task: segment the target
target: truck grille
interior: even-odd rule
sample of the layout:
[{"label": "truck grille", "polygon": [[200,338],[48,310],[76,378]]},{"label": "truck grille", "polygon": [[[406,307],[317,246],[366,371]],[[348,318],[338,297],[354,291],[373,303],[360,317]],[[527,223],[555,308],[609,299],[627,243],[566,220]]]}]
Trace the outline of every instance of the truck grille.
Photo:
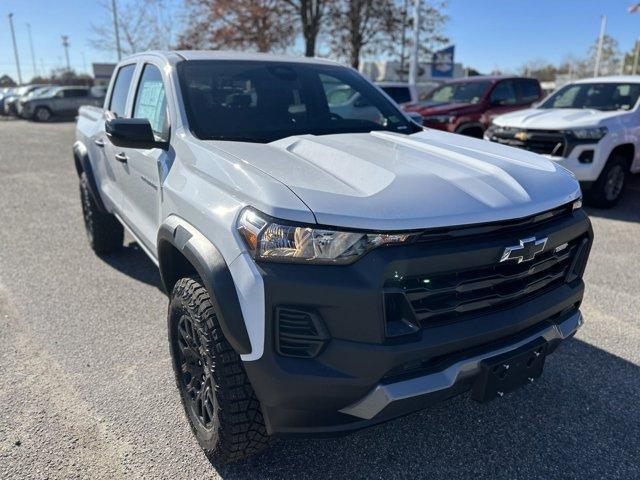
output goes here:
[{"label": "truck grille", "polygon": [[507,308],[510,304],[528,301],[535,296],[554,288],[566,282],[578,251],[584,246],[585,237],[579,237],[539,255],[533,261],[518,263],[512,261],[479,267],[446,271],[433,274],[412,276],[388,281],[386,287],[403,293],[413,312],[416,321],[422,326],[436,325],[444,322],[457,321],[468,315],[478,315],[497,308]]},{"label": "truck grille", "polygon": [[[557,131],[535,130],[520,130],[514,129],[491,136],[491,140],[498,143],[524,149],[536,153],[556,156],[561,157],[566,155],[567,142],[564,133]],[[516,138],[518,134],[523,134],[527,136],[525,139]]]}]

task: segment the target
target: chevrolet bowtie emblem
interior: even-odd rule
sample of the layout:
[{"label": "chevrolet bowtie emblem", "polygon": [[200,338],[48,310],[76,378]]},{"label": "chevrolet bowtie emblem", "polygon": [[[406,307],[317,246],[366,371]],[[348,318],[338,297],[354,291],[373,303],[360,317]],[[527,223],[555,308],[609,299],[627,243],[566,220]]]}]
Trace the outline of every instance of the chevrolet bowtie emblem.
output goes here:
[{"label": "chevrolet bowtie emblem", "polygon": [[530,134],[526,132],[522,131],[515,133],[514,137],[519,140],[521,141],[525,141],[531,138]]},{"label": "chevrolet bowtie emblem", "polygon": [[544,250],[548,238],[537,239],[533,237],[519,240],[519,245],[506,247],[499,262],[506,262],[504,261],[514,260],[520,263],[533,260],[536,255]]}]

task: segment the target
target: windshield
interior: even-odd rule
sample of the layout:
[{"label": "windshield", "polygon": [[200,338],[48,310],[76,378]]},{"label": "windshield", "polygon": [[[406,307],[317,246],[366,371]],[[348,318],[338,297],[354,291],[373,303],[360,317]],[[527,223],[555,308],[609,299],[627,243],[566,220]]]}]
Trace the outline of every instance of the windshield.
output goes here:
[{"label": "windshield", "polygon": [[640,94],[640,83],[585,83],[569,85],[563,87],[545,101],[539,108],[547,109],[552,108],[593,109],[604,111],[629,110],[633,108],[637,101]]},{"label": "windshield", "polygon": [[294,135],[309,134],[320,135],[340,133],[362,133],[377,130],[386,130],[408,134],[420,131],[376,88],[351,69],[339,66],[281,62],[203,60],[181,62],[177,68],[191,130],[199,139],[244,141],[265,143]]},{"label": "windshield", "polygon": [[425,100],[419,104],[423,106],[431,106],[455,103],[472,104],[478,103],[485,95],[492,83],[488,81],[475,81],[471,82],[458,82],[441,85],[425,95]]}]

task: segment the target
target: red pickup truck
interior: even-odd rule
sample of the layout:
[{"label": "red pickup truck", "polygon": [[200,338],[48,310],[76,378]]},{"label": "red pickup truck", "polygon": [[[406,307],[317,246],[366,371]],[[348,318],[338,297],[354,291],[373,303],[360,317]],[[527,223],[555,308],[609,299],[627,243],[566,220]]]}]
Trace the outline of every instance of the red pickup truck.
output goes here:
[{"label": "red pickup truck", "polygon": [[442,85],[433,90],[419,103],[406,107],[405,110],[423,115],[423,124],[428,127],[480,138],[496,116],[513,111],[526,108],[543,97],[543,92],[537,79],[522,77],[487,76],[476,76],[453,80]]}]

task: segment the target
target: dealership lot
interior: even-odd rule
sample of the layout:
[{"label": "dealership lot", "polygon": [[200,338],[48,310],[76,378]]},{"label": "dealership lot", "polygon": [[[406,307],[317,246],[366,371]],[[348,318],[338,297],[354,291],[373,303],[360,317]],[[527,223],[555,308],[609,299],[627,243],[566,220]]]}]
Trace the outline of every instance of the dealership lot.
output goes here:
[{"label": "dealership lot", "polygon": [[121,476],[163,478],[598,478],[638,478],[640,474],[640,332],[638,287],[640,283],[640,178],[634,178],[623,202],[611,211],[591,210],[596,239],[586,275],[587,291],[583,306],[586,324],[575,337],[549,359],[541,381],[492,404],[478,405],[465,396],[420,413],[340,439],[280,441],[259,458],[217,471],[210,466],[188,430],[173,379],[166,337],[166,303],[155,267],[129,239],[121,253],[100,259],[90,251],[84,234],[71,153],[73,122],[38,124],[0,118],[0,388],[0,478],[49,477],[113,478]]}]

